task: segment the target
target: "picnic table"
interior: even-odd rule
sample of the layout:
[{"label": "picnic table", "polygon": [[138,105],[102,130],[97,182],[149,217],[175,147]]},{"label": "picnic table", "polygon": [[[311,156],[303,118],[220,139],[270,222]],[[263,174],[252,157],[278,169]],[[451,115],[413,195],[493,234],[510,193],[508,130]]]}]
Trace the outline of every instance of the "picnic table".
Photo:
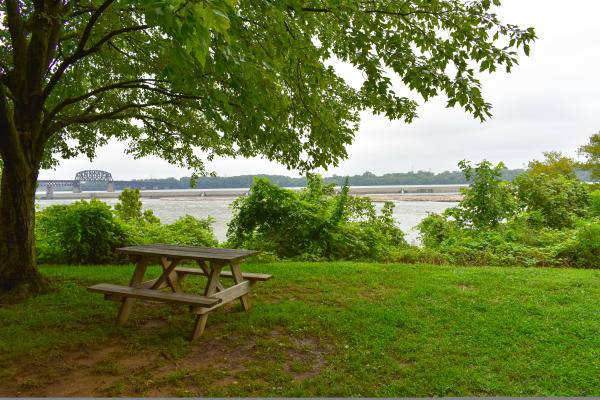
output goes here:
[{"label": "picnic table", "polygon": [[[243,273],[239,265],[248,257],[259,253],[258,251],[161,244],[148,245],[127,247],[116,249],[118,253],[130,256],[137,263],[128,287],[104,283],[88,287],[88,291],[103,293],[106,300],[121,301],[117,321],[121,326],[126,324],[136,298],[174,304],[181,304],[189,306],[191,312],[197,315],[192,340],[201,336],[204,330],[208,314],[215,309],[240,298],[243,309],[247,311],[250,307],[249,295],[257,282],[269,280],[273,275],[254,273]],[[180,283],[189,275],[199,275],[208,277],[206,286],[202,294],[185,294]],[[144,276],[151,258],[158,258],[164,270],[158,278],[144,281]],[[179,267],[182,260],[195,260],[197,267]],[[226,288],[221,282],[219,278],[233,278],[234,285]],[[225,266],[230,266],[230,271],[222,271]],[[170,288],[171,292],[162,291],[165,288]]]}]

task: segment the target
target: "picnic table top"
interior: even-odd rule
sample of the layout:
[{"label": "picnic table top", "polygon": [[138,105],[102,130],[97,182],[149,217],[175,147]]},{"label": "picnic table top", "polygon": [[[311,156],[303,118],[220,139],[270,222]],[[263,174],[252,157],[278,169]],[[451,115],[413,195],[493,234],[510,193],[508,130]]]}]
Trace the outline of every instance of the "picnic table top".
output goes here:
[{"label": "picnic table top", "polygon": [[181,259],[192,259],[202,261],[218,261],[230,263],[240,261],[246,258],[261,252],[252,250],[245,250],[222,248],[217,248],[194,246],[187,246],[167,244],[147,244],[149,245],[133,246],[115,249],[118,253],[125,254],[147,256],[159,256],[176,258]]}]

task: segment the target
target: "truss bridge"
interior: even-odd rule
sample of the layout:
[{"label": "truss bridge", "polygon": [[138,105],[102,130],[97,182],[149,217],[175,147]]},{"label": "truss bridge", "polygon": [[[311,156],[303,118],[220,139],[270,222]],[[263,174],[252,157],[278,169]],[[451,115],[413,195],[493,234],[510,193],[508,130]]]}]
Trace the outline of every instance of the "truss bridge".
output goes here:
[{"label": "truss bridge", "polygon": [[155,180],[117,181],[113,180],[112,174],[106,171],[100,170],[84,170],[76,173],[74,179],[70,180],[38,180],[38,190],[46,190],[46,199],[52,199],[56,188],[71,187],[74,193],[81,193],[82,189],[82,184],[93,183],[106,183],[106,192],[113,192],[116,190],[122,190],[126,188],[132,189],[137,188],[144,190],[150,189],[152,190],[171,189],[174,185],[172,180]]}]

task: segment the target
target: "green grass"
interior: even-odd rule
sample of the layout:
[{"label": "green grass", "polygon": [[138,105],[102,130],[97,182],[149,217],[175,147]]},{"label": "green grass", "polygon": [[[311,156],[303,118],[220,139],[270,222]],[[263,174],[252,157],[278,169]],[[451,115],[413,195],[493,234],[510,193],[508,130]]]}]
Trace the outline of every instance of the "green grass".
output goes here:
[{"label": "green grass", "polygon": [[[182,307],[149,307],[137,302],[127,328],[115,325],[118,304],[86,291],[85,286],[102,282],[127,284],[132,272],[132,266],[70,267],[49,265],[40,269],[59,286],[59,291],[0,310],[0,386],[11,380],[21,360],[34,358],[41,365],[52,359],[86,347],[96,349],[118,340],[123,353],[95,364],[95,373],[122,374],[124,379],[105,390],[114,395],[143,395],[163,387],[172,396],[387,396],[600,396],[600,272],[594,270],[424,266],[338,262],[334,263],[283,263],[243,265],[245,271],[272,273],[276,278],[258,285],[252,297],[252,309],[245,314],[237,304],[233,309],[210,314],[205,335],[195,345],[187,341],[195,319]],[[127,371],[118,359],[133,354],[165,354],[165,359],[185,363],[206,342],[238,346],[243,357],[235,361],[238,371],[225,367],[232,353],[211,356],[213,363],[183,368],[159,378],[150,365],[137,375]],[[168,321],[168,326],[147,330],[139,328],[144,322],[159,318]],[[185,280],[186,290],[200,289],[204,282],[199,278]],[[26,385],[38,387],[44,383],[33,379]]]}]

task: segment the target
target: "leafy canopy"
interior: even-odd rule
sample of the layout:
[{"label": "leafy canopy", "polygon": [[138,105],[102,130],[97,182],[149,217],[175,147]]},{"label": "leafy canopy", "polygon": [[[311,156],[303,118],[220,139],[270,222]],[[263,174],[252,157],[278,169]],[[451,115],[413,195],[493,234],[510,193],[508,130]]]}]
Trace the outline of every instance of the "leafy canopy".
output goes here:
[{"label": "leafy canopy", "polygon": [[571,179],[576,179],[576,173],[575,169],[577,165],[576,161],[569,157],[563,156],[561,151],[549,151],[543,153],[545,159],[542,161],[534,160],[528,163],[529,172],[528,173],[535,176],[543,174],[553,178],[560,177],[565,177]]},{"label": "leafy canopy", "polygon": [[[464,1],[454,0],[417,0],[404,2],[343,0],[298,2],[294,0],[86,0],[4,0],[0,5],[0,123],[29,155],[29,160],[47,167],[82,153],[93,159],[96,148],[112,138],[129,143],[128,151],[137,157],[157,155],[173,163],[203,171],[205,166],[198,154],[232,156],[259,156],[279,161],[291,168],[307,169],[334,164],[346,156],[345,146],[352,141],[361,110],[368,109],[393,119],[412,120],[416,115],[417,100],[442,94],[448,97],[448,106],[459,105],[479,119],[489,115],[491,106],[482,97],[477,73],[502,67],[509,71],[516,62],[516,50],[521,47],[528,55],[530,42],[535,39],[534,30],[501,23],[493,11],[499,0]],[[365,81],[360,88],[351,88],[329,65],[335,60],[347,62],[362,72]],[[5,162],[15,142],[1,142],[0,149]],[[392,76],[399,77],[406,88],[393,88]]]}]

